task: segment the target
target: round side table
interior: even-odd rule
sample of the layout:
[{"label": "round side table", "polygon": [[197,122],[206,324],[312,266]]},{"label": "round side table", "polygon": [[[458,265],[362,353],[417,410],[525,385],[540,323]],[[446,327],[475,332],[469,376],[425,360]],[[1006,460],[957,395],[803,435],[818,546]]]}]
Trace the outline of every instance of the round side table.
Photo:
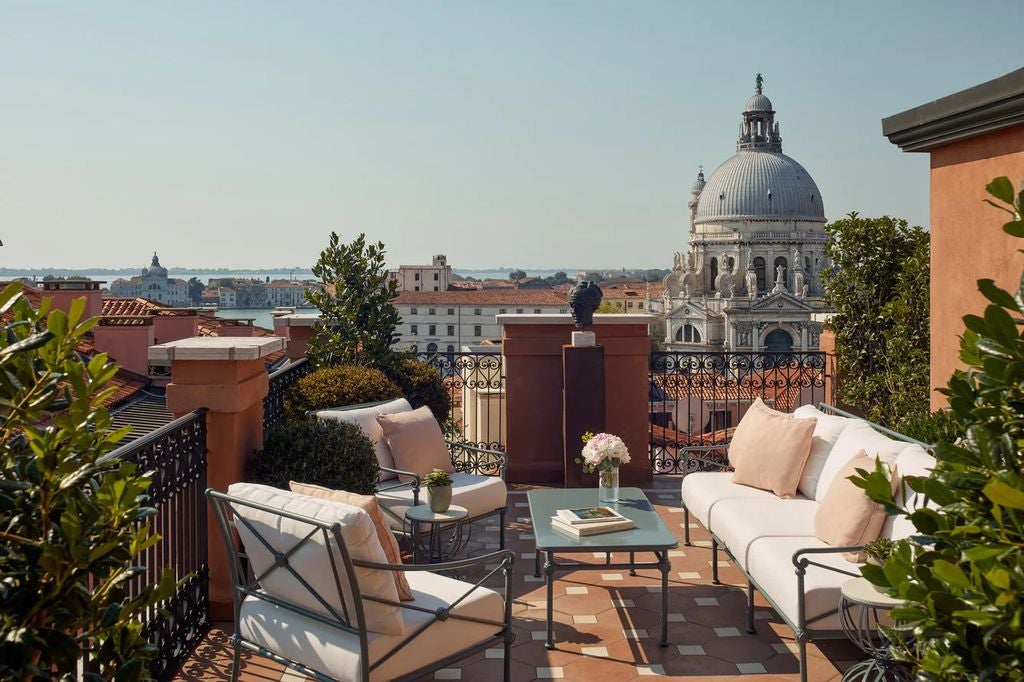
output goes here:
[{"label": "round side table", "polygon": [[[426,503],[408,509],[405,514],[406,521],[410,527],[409,534],[413,550],[413,563],[419,563],[421,556],[425,557],[427,563],[440,563],[454,558],[465,546],[469,538],[467,533],[464,538],[463,527],[468,515],[468,509],[452,504],[446,512],[434,513]],[[423,525],[428,525],[430,529],[423,538]]]},{"label": "round side table", "polygon": [[883,617],[886,612],[904,603],[876,590],[872,583],[862,577],[849,580],[842,585],[839,609],[841,627],[848,639],[867,655],[867,659],[856,664],[846,671],[841,679],[845,682],[860,681],[880,682],[886,680],[902,682],[911,679],[908,668],[901,663],[893,661],[889,653],[890,642],[879,629],[879,623],[888,624]]}]

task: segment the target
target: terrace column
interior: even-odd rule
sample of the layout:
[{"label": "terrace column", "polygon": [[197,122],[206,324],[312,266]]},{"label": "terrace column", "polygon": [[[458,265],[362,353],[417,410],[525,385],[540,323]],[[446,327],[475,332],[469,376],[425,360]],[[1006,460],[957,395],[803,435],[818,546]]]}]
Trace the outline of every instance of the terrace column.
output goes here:
[{"label": "terrace column", "polygon": [[274,328],[277,335],[287,338],[287,355],[290,360],[295,361],[306,356],[310,340],[315,335],[314,324],[320,318],[320,314],[292,314],[277,316],[274,320]]},{"label": "terrace column", "polygon": [[[285,340],[277,337],[195,337],[149,347],[149,360],[171,367],[171,382],[167,387],[167,408],[177,418],[200,408],[207,408],[207,486],[223,492],[230,484],[244,480],[245,465],[252,453],[263,447],[263,399],[268,393],[268,375],[263,358],[284,348]],[[211,619],[229,621],[232,617],[232,601],[228,558],[211,509],[207,506],[207,518]]]},{"label": "terrace column", "polygon": [[[563,439],[563,346],[571,342],[571,332],[576,330],[568,314],[542,315],[497,315],[497,323],[503,326],[503,347],[506,381],[507,450],[509,454],[508,481],[515,483],[540,483],[561,485],[565,483],[565,455]],[[649,372],[650,342],[648,329],[655,316],[630,314],[594,315],[595,344],[604,347],[605,397],[604,431],[620,436],[630,451],[632,461],[620,470],[622,485],[645,486],[653,481],[649,454]]]}]

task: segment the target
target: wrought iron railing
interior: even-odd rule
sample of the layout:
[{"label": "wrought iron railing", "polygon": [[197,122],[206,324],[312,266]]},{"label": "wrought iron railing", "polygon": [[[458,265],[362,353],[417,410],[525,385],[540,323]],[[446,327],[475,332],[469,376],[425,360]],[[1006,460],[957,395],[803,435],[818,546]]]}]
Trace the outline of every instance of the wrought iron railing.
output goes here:
[{"label": "wrought iron railing", "polygon": [[505,451],[505,373],[502,354],[496,352],[460,352],[429,354],[416,354],[416,358],[427,362],[438,369],[451,400],[450,418],[446,428],[449,437],[469,444],[494,450]]},{"label": "wrought iron railing", "polygon": [[206,409],[200,409],[108,454],[106,458],[136,463],[142,472],[153,471],[153,481],[147,492],[150,505],[158,510],[152,520],[153,532],[161,536],[162,540],[144,551],[138,558],[138,563],[146,569],[130,582],[130,593],[137,596],[147,585],[154,584],[165,570],[171,570],[179,584],[171,598],[149,609],[143,616],[144,632],[157,649],[157,657],[150,665],[150,672],[157,680],[169,680],[196,647],[210,627],[208,586],[209,570],[207,551],[207,518],[205,493],[207,479]]},{"label": "wrought iron railing", "polygon": [[269,379],[269,390],[267,395],[264,399],[264,406],[263,427],[265,433],[284,420],[284,393],[290,386],[313,370],[311,363],[304,357],[270,374]]},{"label": "wrought iron railing", "polygon": [[826,399],[826,354],[822,352],[715,352],[680,351],[652,353],[650,363],[649,429],[651,463],[655,474],[682,473],[720,466],[735,427],[751,403],[758,397],[774,409],[789,412],[802,405],[818,403]]}]

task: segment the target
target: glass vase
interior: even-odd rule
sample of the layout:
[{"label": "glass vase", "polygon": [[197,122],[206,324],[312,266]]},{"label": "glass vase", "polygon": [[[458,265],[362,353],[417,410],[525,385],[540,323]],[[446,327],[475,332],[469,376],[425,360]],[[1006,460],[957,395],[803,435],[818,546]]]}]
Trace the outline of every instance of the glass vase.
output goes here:
[{"label": "glass vase", "polygon": [[599,470],[599,503],[614,503],[618,502],[619,494],[619,466],[613,465],[607,468],[603,468]]}]

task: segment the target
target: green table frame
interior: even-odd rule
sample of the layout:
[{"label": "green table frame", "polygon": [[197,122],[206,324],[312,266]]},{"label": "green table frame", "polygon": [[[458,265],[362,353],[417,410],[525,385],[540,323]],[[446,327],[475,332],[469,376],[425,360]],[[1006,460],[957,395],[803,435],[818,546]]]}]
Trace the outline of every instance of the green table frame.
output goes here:
[{"label": "green table frame", "polygon": [[[619,513],[633,520],[636,525],[634,529],[590,536],[576,539],[551,528],[551,517],[560,509],[598,506],[598,489],[546,489],[530,490],[527,494],[536,547],[534,576],[541,577],[541,554],[546,558],[543,566],[546,588],[546,648],[553,649],[553,587],[557,573],[581,570],[629,569],[631,575],[635,575],[637,569],[655,568],[661,572],[662,592],[661,615],[661,646],[668,646],[668,574],[670,570],[669,550],[678,547],[678,541],[662,521],[642,490],[635,488],[620,488],[619,502],[609,505]],[[603,564],[557,561],[556,554],[590,553],[604,552],[607,560]],[[629,563],[611,563],[612,552],[629,552]],[[656,561],[637,563],[634,554],[648,552],[655,554]]]}]

